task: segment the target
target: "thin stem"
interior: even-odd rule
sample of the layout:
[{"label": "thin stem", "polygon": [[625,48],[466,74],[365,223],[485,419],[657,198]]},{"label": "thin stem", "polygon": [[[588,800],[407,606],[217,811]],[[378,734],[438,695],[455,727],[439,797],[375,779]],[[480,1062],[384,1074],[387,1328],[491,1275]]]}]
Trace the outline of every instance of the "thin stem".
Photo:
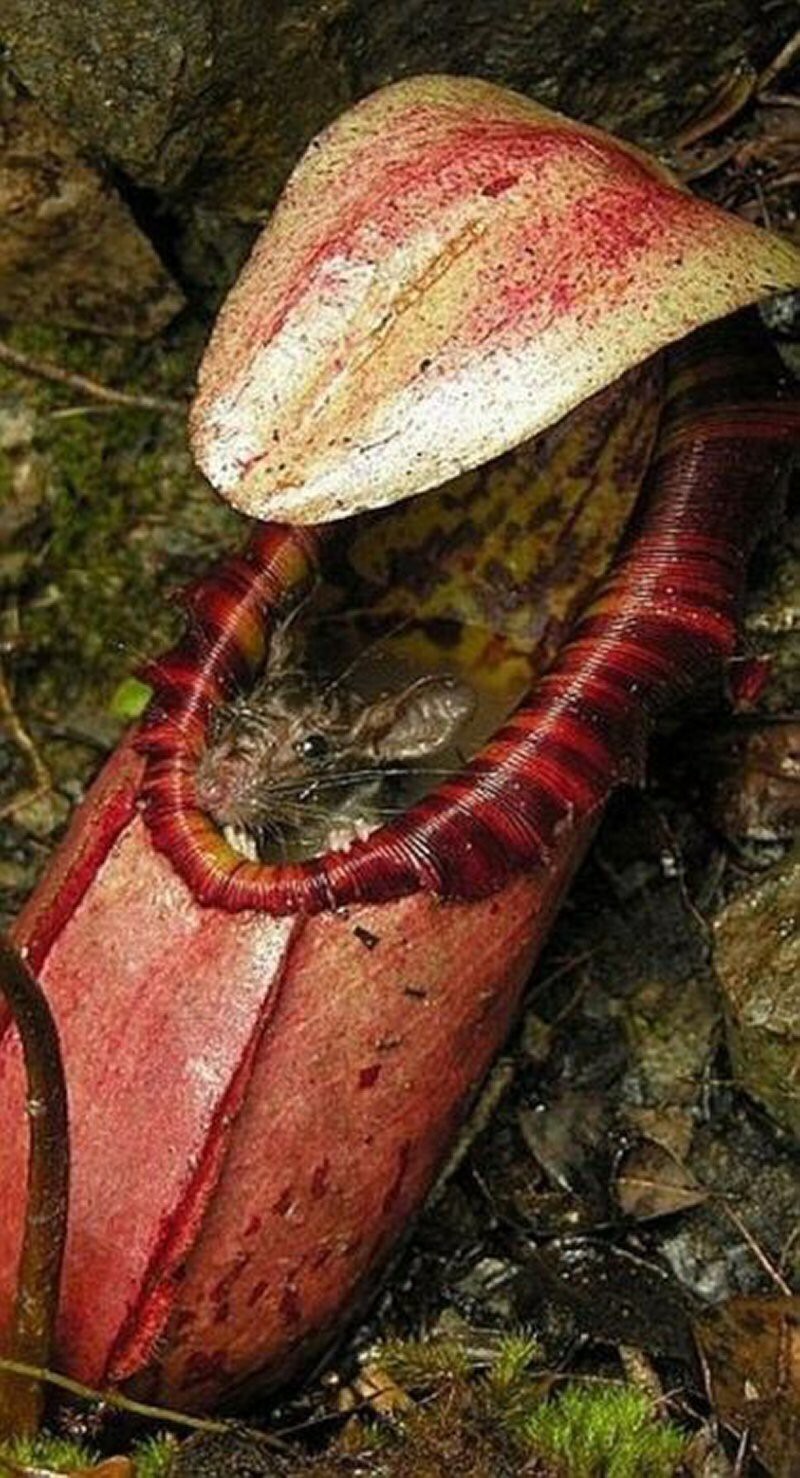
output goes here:
[{"label": "thin stem", "polygon": [[73,372],[51,362],[35,359],[17,350],[0,338],[0,361],[25,374],[79,391],[109,405],[152,411],[172,415],[186,415],[186,404],[182,401],[151,395],[120,391],[79,373]]},{"label": "thin stem", "polygon": [[167,1407],[143,1402],[127,1396],[116,1388],[96,1389],[46,1368],[15,1360],[0,1357],[0,1371],[33,1378],[42,1383],[47,1383],[76,1397],[144,1418],[202,1432],[239,1434],[254,1438],[275,1449],[285,1452],[291,1450],[277,1435],[251,1427],[231,1419],[218,1419],[196,1416]]},{"label": "thin stem", "polygon": [[770,1259],[753,1234],[733,1207],[726,1200],[721,1199],[721,1208],[740,1233],[758,1262],[771,1279],[781,1294],[788,1298],[792,1297],[794,1291]]},{"label": "thin stem", "polygon": [[773,81],[794,62],[800,52],[800,28],[789,39],[758,77],[757,89],[759,93],[768,88]]},{"label": "thin stem", "polygon": [[[10,1342],[10,1358],[38,1367],[48,1362],[54,1332],[67,1223],[69,1168],[69,1146],[66,1086],[56,1026],[42,990],[11,943],[0,935],[0,989],[9,1006],[21,1040],[27,1084],[29,1140],[25,1221]],[[0,1378],[0,1436],[33,1434],[38,1430],[45,1396],[39,1378],[21,1378],[7,1370]]]},{"label": "thin stem", "polygon": [[51,777],[34,741],[16,710],[10,684],[7,679],[0,658],[0,723],[7,731],[11,739],[26,760],[32,784],[0,808],[0,820],[12,814],[27,804],[50,791],[52,787]]}]

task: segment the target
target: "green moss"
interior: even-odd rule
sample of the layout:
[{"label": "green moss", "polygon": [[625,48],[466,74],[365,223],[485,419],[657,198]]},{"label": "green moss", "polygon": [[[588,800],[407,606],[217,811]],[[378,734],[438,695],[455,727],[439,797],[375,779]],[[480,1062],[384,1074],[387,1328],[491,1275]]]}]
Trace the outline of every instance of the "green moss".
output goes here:
[{"label": "green moss", "polygon": [[[507,1478],[523,1470],[539,1478],[675,1478],[685,1454],[688,1436],[674,1425],[657,1419],[648,1396],[629,1385],[571,1383],[550,1400],[545,1399],[551,1380],[540,1370],[541,1353],[534,1338],[522,1333],[503,1340],[494,1351],[472,1356],[465,1341],[455,1338],[392,1342],[376,1351],[370,1365],[424,1398],[397,1406],[390,1418],[353,1417],[326,1451],[313,1457],[298,1451],[297,1466],[286,1466],[285,1472],[332,1478],[355,1471],[380,1473],[383,1478],[430,1478],[453,1470],[462,1478]],[[66,1473],[98,1462],[96,1455],[77,1444],[47,1437],[0,1448],[16,1461]],[[174,1436],[161,1435],[136,1443],[130,1452],[137,1478],[169,1478],[179,1446]],[[232,1428],[231,1433],[211,1439],[215,1473],[229,1456],[232,1472],[243,1440]],[[194,1454],[200,1438],[189,1443]]]},{"label": "green moss", "polygon": [[376,1364],[397,1384],[408,1390],[426,1390],[442,1381],[466,1377],[472,1365],[465,1344],[458,1339],[410,1339],[406,1340],[390,1340],[381,1344],[376,1354]]},{"label": "green moss", "polygon": [[641,1391],[627,1386],[588,1386],[575,1384],[566,1388],[550,1402],[540,1404],[529,1416],[524,1427],[524,1438],[531,1451],[569,1478],[673,1478],[685,1452],[688,1438],[676,1426],[655,1421],[651,1403]]},{"label": "green moss", "polygon": [[[102,1461],[99,1454],[83,1444],[44,1433],[34,1438],[15,1438],[0,1445],[0,1471],[3,1456],[18,1466],[44,1469],[53,1472],[65,1474],[92,1467]],[[166,1478],[171,1470],[177,1446],[176,1440],[165,1434],[135,1443],[129,1455],[135,1467],[136,1478]]]},{"label": "green moss", "polygon": [[167,1478],[172,1469],[177,1446],[175,1439],[167,1435],[160,1435],[135,1444],[130,1455],[135,1467],[136,1478]]},{"label": "green moss", "polygon": [[[370,1359],[370,1370],[384,1374],[421,1398],[410,1405],[398,1405],[390,1419],[382,1423],[383,1440],[374,1470],[386,1478],[425,1478],[456,1470],[461,1478],[502,1478],[524,1470],[539,1478],[674,1478],[680,1469],[689,1438],[674,1425],[658,1419],[648,1396],[632,1386],[607,1383],[571,1383],[548,1401],[553,1376],[543,1369],[543,1354],[535,1338],[523,1331],[496,1344],[473,1351],[468,1330],[463,1338],[394,1341],[376,1348]],[[329,1478],[350,1471],[348,1465],[356,1456],[366,1464],[373,1460],[375,1428],[354,1418],[327,1452],[310,1463],[307,1470],[317,1478]]]},{"label": "green moss", "polygon": [[485,1420],[498,1424],[503,1431],[513,1436],[524,1424],[533,1404],[539,1401],[540,1386],[533,1373],[533,1367],[542,1360],[542,1351],[536,1339],[525,1333],[506,1337],[499,1346],[496,1356],[485,1373],[476,1384],[474,1395],[475,1408],[483,1413]]},{"label": "green moss", "polygon": [[66,1473],[88,1467],[99,1461],[97,1453],[80,1443],[44,1433],[32,1438],[17,1437],[0,1444],[0,1459],[5,1458],[19,1466],[38,1467],[48,1469],[53,1472]]}]

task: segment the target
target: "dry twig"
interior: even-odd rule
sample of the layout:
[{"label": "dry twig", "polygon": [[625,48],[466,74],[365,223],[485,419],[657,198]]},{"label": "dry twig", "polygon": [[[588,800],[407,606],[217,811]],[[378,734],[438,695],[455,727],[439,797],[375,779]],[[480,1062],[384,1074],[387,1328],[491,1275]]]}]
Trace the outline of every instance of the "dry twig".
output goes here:
[{"label": "dry twig", "polygon": [[5,728],[11,739],[25,758],[31,778],[31,785],[14,797],[0,809],[0,821],[49,792],[52,788],[52,780],[48,769],[38,750],[36,745],[17,712],[8,681],[0,660],[0,724]]},{"label": "dry twig", "polygon": [[721,1204],[723,1211],[740,1233],[756,1259],[782,1295],[791,1298],[793,1291],[740,1216],[726,1200],[722,1199]]},{"label": "dry twig", "polygon": [[41,361],[24,354],[0,338],[0,361],[24,374],[70,388],[109,405],[157,412],[170,415],[185,415],[187,404],[183,401],[157,396],[117,390],[81,374],[70,371],[49,361]]}]

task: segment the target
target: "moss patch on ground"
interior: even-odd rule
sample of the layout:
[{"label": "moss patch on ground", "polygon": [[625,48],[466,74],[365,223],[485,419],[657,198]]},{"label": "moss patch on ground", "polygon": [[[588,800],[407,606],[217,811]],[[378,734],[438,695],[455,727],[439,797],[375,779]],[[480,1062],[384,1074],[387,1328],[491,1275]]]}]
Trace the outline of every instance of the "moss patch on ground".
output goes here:
[{"label": "moss patch on ground", "polygon": [[[242,522],[218,501],[193,466],[187,445],[183,415],[104,406],[69,388],[26,377],[0,365],[0,406],[32,413],[29,457],[36,457],[40,495],[30,500],[8,549],[14,559],[5,571],[6,594],[13,596],[18,630],[10,664],[18,669],[32,711],[63,718],[71,712],[104,708],[114,689],[138,662],[175,636],[179,622],[167,599],[167,592],[195,575],[238,536]],[[14,348],[129,391],[179,398],[190,390],[199,344],[196,324],[151,345],[131,345],[41,328],[16,329],[9,337]],[[0,454],[0,495],[13,499],[15,481],[25,483],[25,447]]]}]

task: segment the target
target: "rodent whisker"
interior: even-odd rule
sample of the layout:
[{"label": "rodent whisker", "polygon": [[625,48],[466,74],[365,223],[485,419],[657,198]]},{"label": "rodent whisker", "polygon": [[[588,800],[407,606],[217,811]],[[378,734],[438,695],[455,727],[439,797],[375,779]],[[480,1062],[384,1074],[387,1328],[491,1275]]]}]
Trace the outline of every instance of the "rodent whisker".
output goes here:
[{"label": "rodent whisker", "polygon": [[269,785],[268,792],[271,798],[280,798],[296,795],[301,797],[305,794],[309,796],[319,790],[358,782],[369,779],[379,780],[394,777],[416,777],[447,778],[453,775],[453,767],[425,767],[414,765],[384,767],[378,764],[374,767],[294,779]]}]

